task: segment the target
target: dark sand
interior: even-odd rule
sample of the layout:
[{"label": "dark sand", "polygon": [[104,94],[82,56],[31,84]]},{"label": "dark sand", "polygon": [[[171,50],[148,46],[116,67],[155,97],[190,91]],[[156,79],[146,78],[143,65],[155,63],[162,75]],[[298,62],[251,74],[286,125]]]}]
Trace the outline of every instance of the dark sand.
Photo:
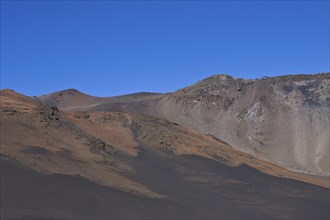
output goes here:
[{"label": "dark sand", "polygon": [[169,196],[165,199],[152,199],[134,195],[97,184],[81,177],[55,174],[51,175],[44,175],[24,166],[12,159],[1,156],[1,219],[20,219],[24,218],[37,219],[51,218],[56,219],[99,219],[103,218],[142,219],[152,218],[197,219],[213,218],[220,219],[329,219],[329,189],[323,188],[292,180],[283,179],[263,174],[256,170],[245,165],[235,168],[213,161],[196,156],[173,156],[156,152],[149,148],[143,148],[138,157],[126,158],[136,169],[135,173],[126,173],[125,175],[147,186],[154,191]]}]

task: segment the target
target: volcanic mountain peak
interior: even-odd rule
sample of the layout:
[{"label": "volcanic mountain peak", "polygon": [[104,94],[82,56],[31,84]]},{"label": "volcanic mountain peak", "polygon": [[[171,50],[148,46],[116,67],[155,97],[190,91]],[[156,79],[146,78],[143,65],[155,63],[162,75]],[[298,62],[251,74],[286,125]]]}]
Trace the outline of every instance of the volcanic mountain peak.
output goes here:
[{"label": "volcanic mountain peak", "polygon": [[69,89],[61,91],[60,91],[38,97],[40,101],[45,103],[51,106],[56,106],[60,108],[64,108],[69,105],[71,106],[66,110],[70,110],[70,108],[77,108],[80,106],[84,106],[89,105],[96,100],[98,101],[102,99],[102,98],[90,96],[75,89]]},{"label": "volcanic mountain peak", "polygon": [[67,89],[57,92],[59,95],[64,93],[65,95],[65,93],[68,94],[74,94],[78,93],[79,94],[84,94],[78,90],[74,88],[70,88],[68,89]]},{"label": "volcanic mountain peak", "polygon": [[76,89],[73,88],[67,89],[55,92],[50,94],[45,94],[38,97],[44,99],[50,96],[54,97],[58,97],[70,95],[75,96],[91,96],[89,95],[88,95]]}]

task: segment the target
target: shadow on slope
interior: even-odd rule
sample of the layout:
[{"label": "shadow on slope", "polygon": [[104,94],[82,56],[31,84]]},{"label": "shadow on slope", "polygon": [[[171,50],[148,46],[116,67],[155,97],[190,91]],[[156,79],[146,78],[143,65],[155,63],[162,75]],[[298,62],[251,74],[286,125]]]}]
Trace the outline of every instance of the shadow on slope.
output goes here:
[{"label": "shadow on slope", "polygon": [[203,218],[230,219],[234,218],[247,219],[325,219],[329,219],[329,190],[327,189],[303,183],[298,181],[279,178],[262,173],[257,170],[246,165],[241,165],[238,167],[231,167],[206,158],[190,155],[176,156],[165,154],[160,154],[149,148],[142,148],[139,156],[131,159],[132,167],[136,167],[136,174],[129,174],[129,178],[142,184],[159,193],[167,195],[171,202],[179,202],[184,210],[187,218]]},{"label": "shadow on slope", "polygon": [[153,199],[134,195],[97,184],[79,176],[73,176],[57,174],[43,175],[11,159],[1,155],[1,202],[2,218],[39,218],[54,218],[58,219],[65,218],[87,219],[108,218],[139,219],[144,218],[187,218],[191,219],[220,218],[230,219],[234,218],[245,219],[328,219],[329,193],[327,189],[306,184],[297,181],[278,178],[263,174],[256,170],[245,165],[234,168],[223,165],[217,162],[196,156],[176,156],[155,152],[144,147],[139,156],[127,159],[137,171],[125,175],[158,192],[168,195],[167,199]]}]

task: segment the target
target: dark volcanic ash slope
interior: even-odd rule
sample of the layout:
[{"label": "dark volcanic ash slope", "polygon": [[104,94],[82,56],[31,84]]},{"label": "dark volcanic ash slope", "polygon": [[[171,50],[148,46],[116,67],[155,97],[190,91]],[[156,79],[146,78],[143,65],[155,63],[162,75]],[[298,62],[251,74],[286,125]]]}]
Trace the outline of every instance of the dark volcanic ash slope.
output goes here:
[{"label": "dark volcanic ash slope", "polygon": [[329,181],[294,173],[270,163],[253,157],[237,150],[209,135],[203,134],[163,119],[139,114],[112,112],[65,112],[45,106],[32,99],[9,90],[0,91],[1,103],[0,107],[1,149],[1,219],[108,219],[112,218],[135,219],[157,218],[192,219],[329,219]]},{"label": "dark volcanic ash slope", "polygon": [[[68,102],[63,105],[63,98],[54,94],[41,97],[41,100],[47,103],[52,103],[54,99],[58,99],[58,104],[64,109],[92,111],[96,110],[108,111],[139,112],[170,120],[204,133],[209,133],[237,148],[254,156],[265,159],[284,167],[292,170],[320,175],[329,176],[329,128],[330,78],[329,73],[310,75],[295,75],[249,80],[234,78],[227,75],[216,75],[205,79],[193,85],[176,92],[162,95],[158,94],[146,96],[142,94],[139,99],[133,97],[124,99],[120,97],[110,98],[101,102],[96,98],[91,101],[92,105],[75,108]],[[84,102],[83,98],[71,96],[71,100]]]}]

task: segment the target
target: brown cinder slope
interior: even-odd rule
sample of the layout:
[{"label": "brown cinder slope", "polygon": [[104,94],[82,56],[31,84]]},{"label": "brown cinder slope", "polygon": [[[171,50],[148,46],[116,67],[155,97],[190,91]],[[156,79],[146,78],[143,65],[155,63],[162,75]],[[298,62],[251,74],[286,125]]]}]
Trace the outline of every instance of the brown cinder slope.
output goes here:
[{"label": "brown cinder slope", "polygon": [[[92,108],[87,107],[82,110],[96,110],[109,111],[138,112],[166,119],[183,125],[204,133],[209,133],[238,149],[256,157],[270,161],[288,169],[305,173],[325,176],[329,176],[330,172],[329,132],[330,128],[329,116],[330,90],[330,73],[308,75],[292,75],[252,80],[241,79],[222,74],[209,77],[193,85],[173,93],[148,97],[141,100],[123,102],[118,99],[109,99],[103,102],[94,99]],[[71,108],[69,102],[62,109],[81,110],[82,108]],[[45,97],[41,99],[46,103],[52,102],[54,97],[50,99]],[[60,107],[63,102],[59,101]]]},{"label": "brown cinder slope", "polygon": [[[178,218],[217,219],[222,218],[285,219],[289,218],[310,219],[329,218],[328,208],[329,198],[328,181],[291,172],[268,162],[250,156],[231,147],[211,135],[200,133],[164,119],[138,114],[115,112],[63,112],[54,107],[48,107],[31,98],[8,90],[0,92],[2,102],[0,111],[1,142],[1,218],[59,219],[68,218],[117,218]],[[299,181],[311,183],[316,185],[307,184]]]},{"label": "brown cinder slope", "polygon": [[[70,121],[71,115],[57,110],[57,108],[44,106],[33,99],[9,90],[4,90],[0,92],[1,102],[0,112],[1,116],[1,154],[14,158],[26,165],[43,173],[56,173],[68,175],[79,175],[101,184],[122,190],[153,197],[161,196],[136,183],[117,173],[122,170],[127,170],[131,169],[124,162],[119,160],[121,154],[126,154],[127,145],[135,145],[134,139],[129,131],[123,134],[123,129],[119,126],[108,126],[108,129],[114,134],[122,134],[121,138],[113,138],[113,143],[104,141],[93,134],[85,131]],[[86,120],[84,115],[77,115],[76,117]],[[94,129],[98,129],[97,124]],[[116,143],[116,147],[111,145]]]}]

